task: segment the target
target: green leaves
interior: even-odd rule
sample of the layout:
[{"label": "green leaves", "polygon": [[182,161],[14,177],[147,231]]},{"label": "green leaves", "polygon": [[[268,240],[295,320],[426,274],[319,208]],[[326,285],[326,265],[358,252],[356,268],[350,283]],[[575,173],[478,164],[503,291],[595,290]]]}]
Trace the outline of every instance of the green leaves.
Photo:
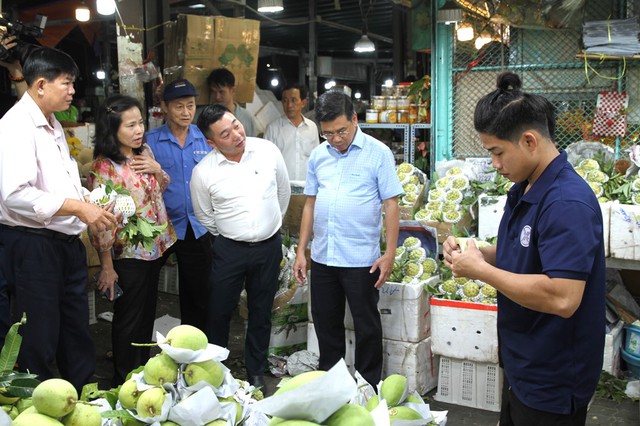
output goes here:
[{"label": "green leaves", "polygon": [[22,337],[18,332],[19,327],[24,324],[26,324],[26,313],[23,313],[21,320],[11,326],[5,338],[5,342],[0,354],[0,371],[12,371],[16,363],[22,341]]},{"label": "green leaves", "polygon": [[137,214],[131,217],[130,217],[126,225],[121,229],[120,234],[121,238],[135,247],[141,244],[147,252],[152,252],[154,250],[155,238],[159,236],[166,228],[168,224],[158,225]]}]

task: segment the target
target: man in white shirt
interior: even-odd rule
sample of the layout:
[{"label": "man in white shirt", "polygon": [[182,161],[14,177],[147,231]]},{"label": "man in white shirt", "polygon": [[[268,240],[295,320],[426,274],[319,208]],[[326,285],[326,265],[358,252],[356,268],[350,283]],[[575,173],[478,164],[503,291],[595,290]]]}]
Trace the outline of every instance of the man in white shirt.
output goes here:
[{"label": "man in white shirt", "polygon": [[291,192],[287,170],[281,153],[274,145],[258,138],[246,137],[242,124],[224,105],[216,104],[205,107],[198,120],[198,126],[213,149],[193,170],[190,186],[194,212],[200,223],[215,236],[214,245],[213,275],[210,287],[206,333],[210,342],[226,348],[228,341],[231,316],[238,304],[243,285],[247,290],[249,315],[245,347],[245,365],[251,385],[264,388],[263,375],[266,367],[271,327],[271,309],[278,286],[279,265],[282,258],[280,227],[289,202]]},{"label": "man in white shirt", "polygon": [[5,248],[0,266],[15,297],[13,311],[19,318],[25,311],[28,322],[19,329],[23,339],[18,362],[21,370],[37,374],[41,381],[56,376],[55,363],[61,376],[70,382],[79,390],[92,379],[95,368],[95,347],[89,331],[86,252],[78,236],[87,226],[94,231],[106,230],[118,221],[112,213],[88,202],[88,190],[82,187],[76,162],[70,155],[62,127],[53,112],[66,110],[72,102],[78,67],[70,56],[56,49],[40,48],[30,53],[22,72],[29,88],[18,103],[8,111],[0,121],[0,239]]},{"label": "man in white shirt", "polygon": [[302,181],[306,180],[307,166],[310,152],[320,144],[317,125],[311,120],[303,116],[302,111],[307,103],[307,91],[305,86],[298,84],[289,84],[282,90],[282,103],[285,115],[270,123],[265,130],[264,138],[273,142],[281,151],[286,163],[290,179]]}]

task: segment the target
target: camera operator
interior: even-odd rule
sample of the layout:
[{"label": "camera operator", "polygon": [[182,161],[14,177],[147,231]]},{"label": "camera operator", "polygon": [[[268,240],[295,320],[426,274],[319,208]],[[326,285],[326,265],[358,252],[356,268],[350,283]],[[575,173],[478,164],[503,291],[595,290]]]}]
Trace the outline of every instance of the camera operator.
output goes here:
[{"label": "camera operator", "polygon": [[[0,61],[0,66],[4,67],[8,72],[9,80],[14,84],[16,91],[16,96],[11,95],[8,93],[2,93],[0,100],[0,117],[2,117],[27,90],[27,85],[24,79],[20,62],[18,58],[13,59],[9,56],[9,61]],[[17,41],[16,36],[8,35],[0,28],[0,51],[4,52],[8,52],[17,45]]]}]

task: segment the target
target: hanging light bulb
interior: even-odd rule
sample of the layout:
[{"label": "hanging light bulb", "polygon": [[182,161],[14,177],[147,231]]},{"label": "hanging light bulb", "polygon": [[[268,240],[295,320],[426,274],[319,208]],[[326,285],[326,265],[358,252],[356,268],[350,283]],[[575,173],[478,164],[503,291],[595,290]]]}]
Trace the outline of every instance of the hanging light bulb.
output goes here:
[{"label": "hanging light bulb", "polygon": [[257,11],[263,13],[272,13],[279,12],[283,10],[283,0],[258,0],[258,6]]},{"label": "hanging light bulb", "polygon": [[104,15],[111,15],[115,13],[116,7],[115,0],[97,0],[96,3],[96,9],[99,14]]},{"label": "hanging light bulb", "polygon": [[85,22],[89,21],[90,17],[90,11],[88,7],[86,5],[84,0],[82,0],[80,5],[76,8],[75,13],[76,20],[80,21],[81,22]]},{"label": "hanging light bulb", "polygon": [[375,51],[375,47],[374,43],[370,40],[365,31],[362,36],[359,40],[358,40],[354,46],[354,51],[360,53],[367,52],[371,52]]},{"label": "hanging light bulb", "polygon": [[480,49],[484,46],[492,41],[492,38],[488,31],[485,30],[481,32],[481,33],[476,39],[474,43],[476,49]]},{"label": "hanging light bulb", "polygon": [[473,26],[469,23],[463,23],[459,25],[458,26],[456,32],[458,42],[459,41],[469,41],[473,39],[474,37],[474,33]]}]

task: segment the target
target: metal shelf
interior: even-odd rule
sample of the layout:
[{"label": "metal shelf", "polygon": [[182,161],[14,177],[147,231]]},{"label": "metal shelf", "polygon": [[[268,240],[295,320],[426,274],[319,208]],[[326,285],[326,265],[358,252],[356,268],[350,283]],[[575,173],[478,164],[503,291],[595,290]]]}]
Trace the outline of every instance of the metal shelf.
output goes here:
[{"label": "metal shelf", "polygon": [[415,143],[414,145],[415,129],[431,129],[431,123],[416,123],[412,124],[398,123],[359,123],[358,126],[364,130],[367,129],[399,129],[403,130],[403,144],[404,142],[403,152],[404,162],[414,163],[415,155]]},{"label": "metal shelf", "polygon": [[606,257],[606,264],[607,268],[617,269],[632,270],[640,270],[640,261],[624,259]]}]

